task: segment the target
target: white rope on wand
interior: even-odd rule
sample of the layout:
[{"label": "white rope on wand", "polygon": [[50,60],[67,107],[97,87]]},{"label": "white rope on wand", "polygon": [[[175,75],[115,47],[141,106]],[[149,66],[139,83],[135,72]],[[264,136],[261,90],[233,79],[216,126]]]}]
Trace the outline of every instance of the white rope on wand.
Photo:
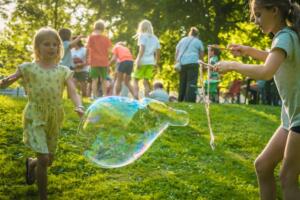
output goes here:
[{"label": "white rope on wand", "polygon": [[[207,115],[208,126],[210,134],[210,145],[213,151],[215,148],[214,139],[215,141],[215,139],[211,124],[210,109],[210,100],[209,95],[210,97],[209,91],[210,83],[209,85],[210,72],[212,65],[206,63],[200,60],[198,62],[200,65],[200,78],[202,93],[205,106],[206,115]],[[206,98],[204,85],[203,70],[203,66],[207,66],[208,72],[208,77],[207,94],[208,94]]]}]

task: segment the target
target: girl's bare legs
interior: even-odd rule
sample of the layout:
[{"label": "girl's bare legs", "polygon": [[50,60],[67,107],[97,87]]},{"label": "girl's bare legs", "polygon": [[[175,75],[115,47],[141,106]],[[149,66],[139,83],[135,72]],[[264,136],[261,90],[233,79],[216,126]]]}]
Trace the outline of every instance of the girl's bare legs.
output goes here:
[{"label": "girl's bare legs", "polygon": [[134,87],[133,85],[134,89],[134,96],[138,98],[137,99],[139,98],[139,84],[138,86],[139,80],[138,79],[134,79]]},{"label": "girl's bare legs", "polygon": [[98,78],[94,79],[92,79],[92,97],[95,98],[99,96],[98,85]]},{"label": "girl's bare legs", "polygon": [[91,87],[92,84],[91,81],[88,80],[87,83],[87,97],[91,97],[92,90]]},{"label": "girl's bare legs", "polygon": [[47,200],[47,168],[52,164],[53,160],[53,155],[49,154],[37,154],[36,169],[36,173],[37,183],[40,199],[41,200]]},{"label": "girl's bare legs", "polygon": [[130,92],[136,100],[137,98],[138,100],[138,96],[134,93],[134,89],[130,82],[131,78],[131,76],[126,74],[125,75],[124,84],[126,85]]},{"label": "girl's bare legs", "polygon": [[78,80],[74,78],[73,81],[74,79],[74,83],[75,85],[77,90],[80,90],[80,84]]},{"label": "girl's bare legs", "polygon": [[119,93],[120,95],[123,79],[123,73],[119,72],[117,72],[117,77],[114,90],[115,94],[115,95],[119,96]]},{"label": "girl's bare legs", "polygon": [[148,79],[144,79],[144,85],[145,93],[145,97],[149,97],[150,89],[150,83]]},{"label": "girl's bare legs", "polygon": [[87,81],[82,81],[80,82],[81,86],[81,91],[82,97],[87,97],[88,96],[87,93]]},{"label": "girl's bare legs", "polygon": [[279,162],[281,161],[283,157],[287,139],[288,135],[288,131],[287,130],[282,128],[283,127],[279,127],[269,141],[265,148],[257,158],[255,162],[255,167],[259,185],[260,189],[260,196],[262,200],[275,200],[276,198],[276,187],[274,174],[274,170]]},{"label": "girl's bare legs", "polygon": [[292,131],[290,131],[288,136],[285,150],[284,154],[283,163],[280,174],[280,178],[281,184],[283,191],[283,195],[285,200],[293,200],[300,199],[300,191],[298,185],[298,180],[300,172],[300,153],[299,155],[300,149],[300,134]]},{"label": "girl's bare legs", "polygon": [[36,178],[36,172],[37,158],[29,158],[29,175],[31,179],[35,180]]},{"label": "girl's bare legs", "polygon": [[107,84],[105,78],[100,77],[102,78],[100,79],[101,81],[101,85],[103,96],[107,96]]}]

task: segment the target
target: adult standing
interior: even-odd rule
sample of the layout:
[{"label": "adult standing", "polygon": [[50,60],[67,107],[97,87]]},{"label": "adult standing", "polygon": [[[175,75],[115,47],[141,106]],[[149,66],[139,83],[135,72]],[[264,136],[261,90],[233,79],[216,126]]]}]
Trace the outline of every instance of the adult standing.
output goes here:
[{"label": "adult standing", "polygon": [[180,77],[179,81],[179,96],[178,98],[179,102],[185,101],[190,102],[196,102],[196,87],[192,86],[197,84],[199,72],[199,67],[198,60],[203,58],[204,53],[204,49],[202,41],[198,38],[199,32],[196,27],[191,27],[190,31],[189,31],[188,35],[180,40],[176,47],[176,53],[175,60],[181,64],[181,69],[179,73]]}]

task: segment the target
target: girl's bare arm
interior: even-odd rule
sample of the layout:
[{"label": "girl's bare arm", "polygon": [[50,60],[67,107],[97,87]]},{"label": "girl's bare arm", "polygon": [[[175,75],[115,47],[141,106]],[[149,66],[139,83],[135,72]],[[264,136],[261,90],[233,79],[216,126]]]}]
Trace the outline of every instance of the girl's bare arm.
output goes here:
[{"label": "girl's bare arm", "polygon": [[21,76],[21,71],[18,69],[14,74],[10,75],[7,77],[1,80],[0,81],[0,88],[6,88],[18,80],[22,75]]},{"label": "girl's bare arm", "polygon": [[81,118],[82,115],[83,117],[84,112],[84,108],[82,104],[80,96],[77,94],[76,89],[72,76],[70,76],[66,81],[66,82],[68,93],[71,99],[75,106],[75,110]]},{"label": "girl's bare arm", "polygon": [[140,45],[139,48],[138,57],[137,55],[136,62],[137,66],[140,66],[140,60],[144,54],[145,48],[145,46],[144,45]]},{"label": "girl's bare arm", "polygon": [[249,56],[257,60],[263,61],[267,61],[266,60],[269,54],[269,52],[261,50],[259,50],[255,48],[247,46],[235,44],[230,44],[227,49],[229,49],[233,55],[238,56]]},{"label": "girl's bare arm", "polygon": [[156,63],[157,66],[160,60],[160,49],[157,49],[155,53]]},{"label": "girl's bare arm", "polygon": [[231,71],[235,71],[247,76],[248,76],[254,79],[261,80],[270,80],[274,75],[286,57],[286,56],[283,50],[279,49],[275,49],[269,53],[264,64],[262,65],[243,64],[238,62],[226,61],[222,61],[216,64],[217,70],[222,73],[225,73]]}]

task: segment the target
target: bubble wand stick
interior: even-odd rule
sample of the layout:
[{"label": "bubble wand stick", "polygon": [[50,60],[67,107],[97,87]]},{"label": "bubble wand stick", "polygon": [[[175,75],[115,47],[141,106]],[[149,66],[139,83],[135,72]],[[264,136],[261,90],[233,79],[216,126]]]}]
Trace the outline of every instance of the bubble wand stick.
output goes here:
[{"label": "bubble wand stick", "polygon": [[[203,96],[205,107],[206,114],[207,116],[208,126],[210,134],[210,145],[213,151],[215,148],[214,139],[215,139],[211,124],[210,109],[209,89],[210,85],[209,83],[210,73],[211,68],[213,68],[213,66],[200,60],[198,62],[200,65],[200,81],[202,84],[201,88],[203,92]],[[203,74],[203,66],[207,66],[208,72],[208,78],[207,97],[205,95],[204,83]],[[208,60],[209,58],[211,56],[208,56]]]},{"label": "bubble wand stick", "polygon": [[208,45],[208,48],[214,48],[224,51],[225,50],[226,51],[230,51],[230,49],[226,47],[220,47],[220,45],[212,44],[213,45]]},{"label": "bubble wand stick", "polygon": [[214,68],[214,66],[210,64],[206,63],[201,60],[199,60],[198,63],[203,65],[207,67],[205,68]]}]

